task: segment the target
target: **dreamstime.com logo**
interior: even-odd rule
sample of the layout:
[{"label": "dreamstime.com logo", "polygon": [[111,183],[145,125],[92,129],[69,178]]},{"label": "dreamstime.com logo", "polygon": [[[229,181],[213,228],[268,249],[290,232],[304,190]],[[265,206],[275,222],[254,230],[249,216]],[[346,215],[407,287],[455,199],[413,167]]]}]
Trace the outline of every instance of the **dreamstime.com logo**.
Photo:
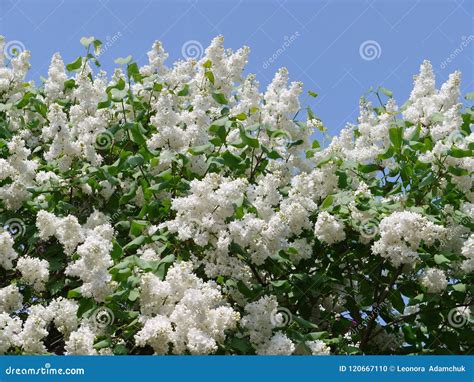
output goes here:
[{"label": "dreamstime.com logo", "polygon": [[104,329],[114,323],[115,318],[114,314],[112,310],[106,307],[99,307],[93,312],[92,317],[92,322],[94,326],[98,329]]},{"label": "dreamstime.com logo", "polygon": [[462,36],[462,40],[461,42],[450,54],[442,63],[441,61],[440,67],[441,69],[445,69],[449,64],[455,60],[458,55],[462,54],[465,49],[474,41],[474,35],[470,35],[468,36]]},{"label": "dreamstime.com logo", "polygon": [[119,30],[117,33],[112,36],[107,36],[106,40],[103,43],[97,55],[97,57],[99,57],[105,53],[122,37],[124,36],[122,34]]},{"label": "dreamstime.com logo", "polygon": [[290,311],[286,308],[282,307],[278,307],[280,308],[274,310],[271,314],[270,317],[270,321],[274,327],[279,328],[286,327],[284,326],[289,326],[292,322],[292,315]]},{"label": "dreamstime.com logo", "polygon": [[37,368],[32,368],[34,367],[29,368],[21,367],[23,368],[18,368],[10,366],[4,369],[5,375],[55,375],[85,375],[85,368],[52,368],[50,363],[45,363],[44,366]]},{"label": "dreamstime.com logo", "polygon": [[447,318],[449,325],[455,328],[460,328],[468,324],[473,322],[473,316],[469,307],[463,306],[451,309],[449,313],[448,314],[448,318]]},{"label": "dreamstime.com logo", "polygon": [[182,45],[181,52],[183,58],[188,59],[193,59],[198,60],[202,57],[204,53],[204,49],[202,45],[199,41],[195,40],[188,40]]},{"label": "dreamstime.com logo", "polygon": [[14,239],[18,237],[20,237],[25,233],[26,227],[24,222],[20,219],[16,218],[13,218],[8,220],[1,226],[0,227],[0,233],[4,232],[5,231],[9,233]]},{"label": "dreamstime.com logo", "polygon": [[16,40],[12,40],[12,41],[7,42],[4,47],[4,54],[7,59],[11,60],[16,57],[21,53],[26,50],[25,45],[20,41]]},{"label": "dreamstime.com logo", "polygon": [[347,334],[347,337],[342,340],[346,343],[346,344],[350,342],[350,337],[357,334],[363,329],[365,328],[368,323],[368,322],[372,320],[378,316],[380,311],[387,305],[387,302],[383,302],[373,307],[372,312],[365,317],[361,322],[353,321],[353,325],[352,326]]},{"label": "dreamstime.com logo", "polygon": [[366,60],[367,61],[371,61],[380,58],[382,51],[380,44],[377,41],[373,40],[366,40],[360,45],[359,49],[359,53],[362,59]]},{"label": "dreamstime.com logo", "polygon": [[262,65],[263,69],[267,69],[268,68],[287,50],[300,35],[299,31],[295,31],[291,36],[286,36],[285,35],[283,44],[265,61],[264,61]]}]

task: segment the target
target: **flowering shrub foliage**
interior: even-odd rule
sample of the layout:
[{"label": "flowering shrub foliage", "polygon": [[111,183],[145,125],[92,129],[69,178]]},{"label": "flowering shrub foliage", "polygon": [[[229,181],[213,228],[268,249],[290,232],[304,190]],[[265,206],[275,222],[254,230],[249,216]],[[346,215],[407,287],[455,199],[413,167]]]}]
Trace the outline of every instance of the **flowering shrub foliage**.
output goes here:
[{"label": "flowering shrub foliage", "polygon": [[288,72],[281,68],[263,93],[253,75],[241,78],[250,50],[224,50],[222,36],[214,39],[199,62],[192,59],[165,66],[167,55],[158,41],[148,54],[149,63],[141,68],[129,57],[116,60],[119,66],[110,77],[97,69],[100,40],[82,38],[88,53],[66,66],[56,53],[41,88],[25,80],[30,52],[25,51],[12,58],[4,57],[4,38],[0,41],[0,354],[344,354],[469,353],[474,260],[474,197],[472,181],[474,136],[471,132],[474,112],[460,103],[460,73],[454,72],[438,91],[430,62],[423,63],[408,102],[399,109],[387,88],[371,92],[378,106],[362,98],[358,123],[346,127],[323,148],[313,135],[326,129],[311,109],[300,110],[301,82],[288,83]]}]

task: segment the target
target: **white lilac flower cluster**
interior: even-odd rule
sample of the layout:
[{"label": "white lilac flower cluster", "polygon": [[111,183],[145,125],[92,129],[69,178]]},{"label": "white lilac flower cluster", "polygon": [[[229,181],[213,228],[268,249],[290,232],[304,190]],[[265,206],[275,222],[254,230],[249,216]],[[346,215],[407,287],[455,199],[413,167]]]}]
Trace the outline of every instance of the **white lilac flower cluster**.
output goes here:
[{"label": "white lilac flower cluster", "polygon": [[280,331],[273,333],[273,330],[278,327],[280,322],[282,322],[281,313],[278,312],[278,302],[274,296],[265,296],[257,301],[250,303],[245,306],[246,315],[241,319],[241,324],[248,332],[249,337],[256,350],[257,354],[264,355],[274,354],[275,355],[289,355],[293,353],[295,349],[295,344],[285,334]]},{"label": "white lilac flower cluster", "polygon": [[315,224],[315,235],[320,241],[330,245],[339,242],[343,241],[346,237],[344,230],[344,225],[335,217],[331,215],[325,211],[322,211],[318,216],[317,220]]},{"label": "white lilac flower cluster", "polygon": [[90,215],[84,227],[81,226],[75,216],[69,215],[63,218],[59,218],[49,212],[42,210],[37,215],[36,227],[37,225],[40,237],[44,240],[48,239],[54,235],[63,246],[66,254],[71,254],[75,251],[79,257],[77,260],[70,262],[65,271],[66,275],[80,278],[83,282],[81,288],[81,293],[87,297],[92,297],[98,301],[103,301],[111,291],[110,285],[111,277],[108,270],[113,264],[110,254],[112,247],[112,240],[114,236],[114,231],[111,225],[105,221],[108,219],[102,214],[95,212]]},{"label": "white lilac flower cluster", "polygon": [[150,345],[154,350],[156,354],[167,354],[170,350],[170,345],[173,353],[180,354],[187,352],[194,354],[207,354],[214,353],[217,349],[219,344],[223,344],[226,338],[225,331],[235,329],[240,317],[238,313],[225,303],[222,293],[216,284],[212,282],[204,282],[192,273],[193,265],[188,262],[182,262],[173,266],[168,270],[165,280],[161,281],[158,277],[151,274],[144,275],[141,280],[140,307],[142,315],[140,319],[144,327],[134,336],[138,346]]},{"label": "white lilac flower cluster", "polygon": [[2,232],[0,235],[0,266],[7,270],[13,268],[13,262],[18,256],[17,252],[13,249],[14,241],[9,232]]},{"label": "white lilac flower cluster", "polygon": [[[30,55],[27,50],[8,61],[4,55],[5,39],[0,38],[0,353],[95,355],[104,354],[308,354],[319,355],[351,353],[397,352],[406,340],[400,326],[413,305],[423,318],[427,304],[443,311],[443,295],[466,305],[466,292],[474,266],[474,214],[472,110],[460,103],[460,72],[453,73],[438,91],[431,63],[423,62],[407,103],[399,107],[387,89],[376,90],[375,106],[367,96],[360,99],[360,117],[321,147],[313,134],[326,128],[310,107],[302,108],[299,99],[303,91],[301,82],[291,82],[287,69],[280,68],[264,90],[253,74],[243,75],[250,51],[246,46],[235,51],[225,48],[223,36],[214,38],[199,61],[191,58],[166,66],[168,55],[158,40],[148,53],[148,62],[141,67],[130,57],[117,60],[120,66],[109,75],[93,68],[99,57],[90,53],[102,43],[93,38],[86,55],[67,65],[58,52],[54,55],[42,87],[25,81]],[[374,296],[383,297],[384,321],[394,326],[389,330],[374,322],[357,333],[346,329],[367,316]],[[436,329],[417,322],[418,337],[436,335],[437,340],[417,344],[418,348],[444,339],[445,324]],[[456,354],[468,347],[462,336],[442,344]],[[102,308],[110,310],[110,321],[104,327],[95,314]],[[11,226],[15,218],[23,223],[18,233]]]},{"label": "white lilac flower cluster", "polygon": [[372,247],[372,252],[390,260],[393,265],[398,266],[402,264],[410,264],[414,262],[418,259],[418,255],[417,251],[422,241],[427,245],[433,245],[436,239],[441,240],[446,231],[444,227],[437,225],[418,213],[407,211],[395,212],[389,216],[385,217],[380,223],[380,239],[375,242]]},{"label": "white lilac flower cluster", "polygon": [[14,312],[20,310],[23,306],[23,296],[20,292],[17,286],[12,284],[6,287],[0,289],[0,313],[9,313]]},{"label": "white lilac flower cluster", "polygon": [[474,234],[471,234],[469,238],[464,243],[461,251],[462,255],[467,259],[462,262],[461,268],[467,273],[471,273],[474,269]]},{"label": "white lilac flower cluster", "polygon": [[445,274],[442,270],[434,268],[427,268],[422,278],[421,283],[426,288],[429,293],[440,293],[445,290],[448,284],[448,281]]}]

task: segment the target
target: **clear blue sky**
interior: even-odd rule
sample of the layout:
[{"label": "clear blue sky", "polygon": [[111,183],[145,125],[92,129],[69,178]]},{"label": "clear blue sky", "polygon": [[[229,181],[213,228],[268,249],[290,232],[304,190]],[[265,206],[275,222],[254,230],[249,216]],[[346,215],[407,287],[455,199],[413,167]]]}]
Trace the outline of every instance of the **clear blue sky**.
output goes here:
[{"label": "clear blue sky", "polygon": [[[372,86],[382,85],[392,90],[401,105],[410,92],[412,79],[423,59],[431,59],[439,81],[445,80],[450,72],[460,69],[463,73],[463,94],[473,90],[474,34],[473,25],[474,1],[470,0],[378,0],[328,1],[252,0],[216,1],[100,0],[92,1],[66,0],[62,1],[42,0],[0,0],[0,32],[9,40],[18,40],[32,51],[33,68],[30,77],[36,80],[42,75],[46,75],[51,55],[58,50],[69,63],[83,52],[79,37],[92,35],[104,41],[115,40],[102,56],[103,68],[110,71],[114,58],[131,55],[142,64],[146,61],[146,54],[155,39],[161,40],[170,54],[169,63],[182,57],[182,47],[188,41],[195,40],[205,47],[215,35],[224,34],[227,47],[237,48],[247,44],[252,50],[247,72],[256,73],[263,87],[267,85],[278,67],[285,66],[289,69],[291,79],[304,81],[306,91],[310,89],[320,94],[317,99],[305,99],[328,126],[331,133],[335,134],[348,122],[357,119],[359,97]],[[273,54],[277,58],[272,62],[267,61]],[[452,62],[445,61],[453,54]],[[282,49],[286,40],[288,46]]]}]

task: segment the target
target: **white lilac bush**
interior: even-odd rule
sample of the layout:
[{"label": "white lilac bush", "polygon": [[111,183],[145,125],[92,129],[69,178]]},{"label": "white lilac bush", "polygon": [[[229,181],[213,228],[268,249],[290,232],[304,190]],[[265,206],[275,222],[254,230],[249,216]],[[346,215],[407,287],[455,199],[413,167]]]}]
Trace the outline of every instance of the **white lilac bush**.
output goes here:
[{"label": "white lilac bush", "polygon": [[0,353],[11,354],[332,354],[459,354],[472,352],[471,312],[474,257],[473,219],[474,215],[472,107],[460,103],[460,72],[454,72],[438,91],[430,62],[423,62],[408,101],[400,108],[385,87],[374,90],[360,102],[360,118],[326,144],[319,144],[314,134],[326,135],[324,125],[311,109],[300,106],[301,82],[288,82],[288,71],[281,68],[264,91],[253,75],[242,77],[250,49],[225,50],[222,37],[216,37],[199,61],[189,59],[165,66],[167,55],[158,41],[148,53],[149,63],[141,68],[130,57],[117,59],[118,68],[109,76],[98,67],[101,44],[96,38],[80,39],[88,52],[66,66],[58,53],[53,56],[47,77],[39,87],[25,79],[30,66],[28,50],[6,58],[3,37],[0,43]]}]

